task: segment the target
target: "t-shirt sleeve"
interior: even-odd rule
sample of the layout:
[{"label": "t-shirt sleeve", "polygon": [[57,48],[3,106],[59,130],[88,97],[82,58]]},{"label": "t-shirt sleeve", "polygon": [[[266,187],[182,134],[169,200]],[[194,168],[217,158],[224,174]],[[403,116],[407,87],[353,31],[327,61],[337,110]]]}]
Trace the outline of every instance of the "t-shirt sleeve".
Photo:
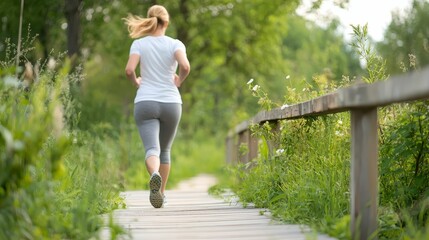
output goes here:
[{"label": "t-shirt sleeve", "polygon": [[179,40],[176,40],[174,46],[174,51],[172,52],[175,52],[179,50],[182,50],[186,55],[186,48],[184,44]]},{"label": "t-shirt sleeve", "polygon": [[138,47],[138,43],[137,41],[133,41],[133,42],[130,49],[130,55],[133,54],[141,55],[140,54],[140,52]]}]

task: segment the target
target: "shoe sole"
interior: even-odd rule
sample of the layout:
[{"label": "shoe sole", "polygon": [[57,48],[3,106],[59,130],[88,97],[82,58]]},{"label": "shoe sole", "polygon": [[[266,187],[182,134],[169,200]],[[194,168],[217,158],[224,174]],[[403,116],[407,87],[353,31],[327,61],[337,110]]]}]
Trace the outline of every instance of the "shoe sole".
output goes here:
[{"label": "shoe sole", "polygon": [[149,199],[152,206],[156,208],[161,208],[163,204],[163,197],[160,191],[161,186],[162,182],[162,179],[160,175],[153,175],[150,180],[149,184],[150,190],[150,195]]}]

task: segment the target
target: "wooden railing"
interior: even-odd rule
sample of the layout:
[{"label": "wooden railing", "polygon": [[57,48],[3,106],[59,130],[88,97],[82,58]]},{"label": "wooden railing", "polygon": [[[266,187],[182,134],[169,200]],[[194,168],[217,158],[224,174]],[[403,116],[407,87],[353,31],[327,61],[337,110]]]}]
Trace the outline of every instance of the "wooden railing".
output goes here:
[{"label": "wooden railing", "polygon": [[[275,122],[279,120],[300,118],[308,116],[316,116],[348,111],[351,113],[351,230],[353,238],[367,239],[377,230],[378,164],[377,108],[395,103],[408,102],[416,100],[429,99],[429,67],[422,70],[392,77],[387,80],[369,84],[360,84],[338,90],[326,95],[284,108],[277,108],[270,111],[262,111],[249,120],[243,122],[230,131],[226,140],[226,160],[231,163],[238,162],[247,162],[257,156],[257,140],[251,134],[249,127],[253,124],[261,124],[268,121]],[[248,152],[244,154],[239,154],[239,149],[242,144],[247,146]]]}]

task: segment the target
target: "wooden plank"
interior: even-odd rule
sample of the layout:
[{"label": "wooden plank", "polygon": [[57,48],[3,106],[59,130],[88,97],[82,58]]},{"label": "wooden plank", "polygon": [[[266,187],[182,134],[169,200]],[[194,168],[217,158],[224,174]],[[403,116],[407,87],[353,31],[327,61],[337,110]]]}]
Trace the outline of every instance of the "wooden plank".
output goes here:
[{"label": "wooden plank", "polygon": [[362,107],[369,107],[384,106],[389,104],[429,98],[429,67],[419,71],[415,71],[392,77],[385,81],[381,81],[370,85],[356,85],[349,88],[343,89],[338,92],[338,97],[339,105],[347,108]]},{"label": "wooden plank", "polygon": [[377,230],[377,206],[378,184],[378,168],[377,164],[378,158],[378,145],[377,122],[377,108],[370,108],[368,109],[358,109],[351,111],[351,133],[352,137],[351,152],[351,230],[353,239],[376,239],[371,236]]}]

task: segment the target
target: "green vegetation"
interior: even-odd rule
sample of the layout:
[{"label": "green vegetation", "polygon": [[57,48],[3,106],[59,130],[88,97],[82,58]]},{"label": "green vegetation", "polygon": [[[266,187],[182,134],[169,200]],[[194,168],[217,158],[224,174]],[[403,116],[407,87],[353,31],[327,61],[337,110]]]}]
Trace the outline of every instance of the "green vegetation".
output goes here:
[{"label": "green vegetation", "polygon": [[429,42],[428,44],[429,33],[427,30],[427,23],[429,20],[429,15],[427,14],[429,10],[429,2],[424,0],[414,0],[412,4],[412,8],[408,10],[408,14],[404,15],[397,13],[392,15],[392,20],[385,34],[385,40],[377,44],[377,48],[385,60],[386,58],[386,66],[390,74],[391,73],[400,73],[405,70],[416,68],[421,68],[429,63]]},{"label": "green vegetation", "polygon": [[119,186],[114,184],[118,179],[115,163],[109,162],[104,152],[99,150],[103,145],[99,140],[103,135],[92,136],[74,127],[79,115],[75,107],[76,103],[69,91],[79,78],[78,74],[69,74],[68,62],[62,63],[59,69],[52,69],[43,64],[38,75],[28,69],[24,72],[25,77],[23,81],[14,77],[15,69],[9,66],[8,61],[0,62],[0,166],[1,171],[0,184],[0,239],[88,239],[95,236],[102,224],[99,214],[106,213],[123,204],[118,195]]},{"label": "green vegetation", "polygon": [[[257,206],[270,208],[276,217],[286,222],[306,224],[341,239],[350,239],[349,191],[350,177],[350,115],[342,113],[327,116],[279,122],[280,133],[273,133],[273,126],[268,123],[261,126],[255,125],[252,129],[253,134],[262,140],[259,147],[259,156],[248,164],[240,165],[231,171],[237,176],[237,181],[232,185],[235,191],[244,203],[251,202]],[[429,235],[429,178],[429,128],[428,101],[394,105],[380,109],[379,123],[380,127],[380,158],[379,162],[380,182],[380,201],[378,239],[427,239]],[[367,27],[354,27],[355,38],[353,45],[367,64],[367,74],[362,78],[369,83],[386,79],[385,61],[375,53],[367,39]],[[317,86],[304,87],[297,96],[295,89],[289,89],[286,102],[299,102],[334,90],[350,83],[341,81],[338,85],[315,79]],[[259,100],[262,108],[269,109],[272,103],[268,98],[266,93],[253,82],[249,82],[249,88]],[[416,66],[411,60],[410,67]]]}]

